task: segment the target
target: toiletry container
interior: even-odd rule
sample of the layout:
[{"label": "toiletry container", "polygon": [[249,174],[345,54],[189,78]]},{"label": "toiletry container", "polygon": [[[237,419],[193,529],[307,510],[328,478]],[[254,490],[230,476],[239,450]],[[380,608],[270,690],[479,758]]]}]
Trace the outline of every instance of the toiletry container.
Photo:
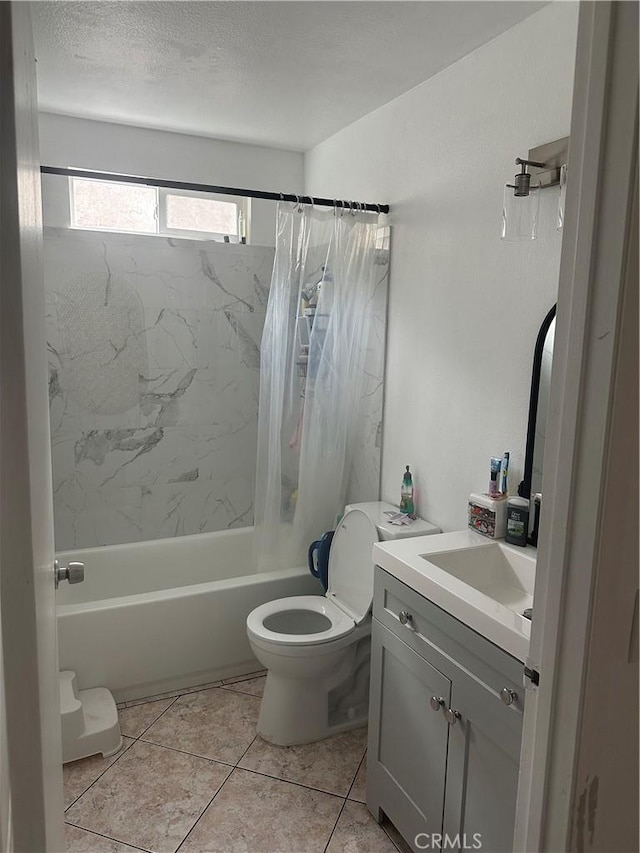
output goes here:
[{"label": "toiletry container", "polygon": [[487,494],[472,493],[469,497],[468,508],[468,526],[477,532],[494,539],[504,538],[506,533],[507,519],[507,495],[495,498]]},{"label": "toiletry container", "polygon": [[540,518],[541,509],[542,493],[536,493],[534,496],[534,502],[533,525],[529,540],[530,544],[537,547],[538,542]]},{"label": "toiletry container", "polygon": [[498,457],[491,457],[490,462],[490,467],[489,496],[493,499],[499,497],[501,493],[500,490],[499,478],[501,470],[502,459]]},{"label": "toiletry container", "polygon": [[510,497],[507,503],[507,521],[506,540],[508,543],[520,546],[526,546],[527,542],[529,525],[529,500],[521,497]]},{"label": "toiletry container", "polygon": [[409,515],[413,515],[415,511],[414,496],[414,489],[412,480],[412,476],[410,472],[410,468],[407,464],[401,487],[400,512]]}]

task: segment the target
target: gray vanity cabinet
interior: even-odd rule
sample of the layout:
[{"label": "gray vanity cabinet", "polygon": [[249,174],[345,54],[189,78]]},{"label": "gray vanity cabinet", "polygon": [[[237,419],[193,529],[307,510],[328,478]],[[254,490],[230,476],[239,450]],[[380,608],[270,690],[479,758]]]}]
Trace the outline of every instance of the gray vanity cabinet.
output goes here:
[{"label": "gray vanity cabinet", "polygon": [[[372,759],[375,759],[378,797],[384,810],[404,832],[411,839],[428,825],[434,832],[441,832],[444,802],[448,736],[448,726],[443,713],[436,713],[429,707],[432,696],[442,697],[444,705],[449,706],[452,683],[440,672],[409,648],[393,634],[384,630],[376,631],[372,648],[372,676],[371,695],[376,697],[377,706],[374,721],[376,749],[368,756],[368,777],[371,772]],[[379,812],[374,814],[379,821],[383,818]]]},{"label": "gray vanity cabinet", "polygon": [[447,849],[458,849],[453,842],[458,835],[461,845],[473,846],[476,832],[483,850],[495,853],[512,850],[523,711],[522,664],[378,567],[376,571],[372,643],[367,805],[378,821],[385,812],[414,850],[433,849],[432,835],[447,834]]},{"label": "gray vanity cabinet", "polygon": [[521,715],[498,703],[495,696],[483,685],[467,675],[456,678],[452,692],[451,708],[460,712],[460,719],[450,726],[446,793],[443,830],[448,837],[466,836],[468,846],[473,845],[475,832],[479,836],[483,850],[493,853],[511,853],[512,849],[519,768],[522,725]]}]

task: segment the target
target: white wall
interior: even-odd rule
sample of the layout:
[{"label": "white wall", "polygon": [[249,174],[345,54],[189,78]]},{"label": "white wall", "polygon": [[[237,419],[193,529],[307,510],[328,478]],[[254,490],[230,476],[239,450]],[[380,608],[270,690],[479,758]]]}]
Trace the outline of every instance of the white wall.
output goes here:
[{"label": "white wall", "polygon": [[540,210],[548,220],[539,240],[527,244],[502,242],[500,236],[503,184],[515,174],[514,157],[525,157],[529,148],[569,134],[578,4],[560,2],[548,6],[431,79],[350,126],[308,152],[305,158],[305,191],[310,194],[391,203],[392,239],[382,482],[382,498],[397,502],[404,465],[411,464],[416,474],[419,513],[447,530],[465,527],[468,492],[487,489],[490,456],[512,451],[511,492],[515,491],[522,475],[532,357],[538,327],[557,294],[560,240],[553,221],[556,190],[546,190]]},{"label": "white wall", "polygon": [[[40,113],[40,140],[41,162],[46,165],[83,168],[174,180],[279,192],[302,192],[303,178],[303,155],[299,153],[208,138],[68,117],[46,113]],[[45,226],[69,227],[68,183],[64,177],[45,176],[43,182],[43,211]],[[251,242],[260,245],[273,245],[275,232],[275,202],[253,199]]]}]

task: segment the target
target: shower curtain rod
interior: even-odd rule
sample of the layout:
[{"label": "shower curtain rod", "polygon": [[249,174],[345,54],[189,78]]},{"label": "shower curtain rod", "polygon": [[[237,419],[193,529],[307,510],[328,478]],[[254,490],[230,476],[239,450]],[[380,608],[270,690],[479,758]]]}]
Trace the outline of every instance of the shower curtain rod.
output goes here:
[{"label": "shower curtain rod", "polygon": [[293,202],[323,206],[366,210],[385,214],[389,213],[389,204],[379,204],[363,203],[352,201],[322,198],[285,193],[278,193],[210,185],[197,183],[173,181],[143,177],[70,168],[47,166],[41,166],[41,173],[55,175],[71,177],[86,178],[123,183],[131,183],[172,189],[240,196],[268,200]]}]

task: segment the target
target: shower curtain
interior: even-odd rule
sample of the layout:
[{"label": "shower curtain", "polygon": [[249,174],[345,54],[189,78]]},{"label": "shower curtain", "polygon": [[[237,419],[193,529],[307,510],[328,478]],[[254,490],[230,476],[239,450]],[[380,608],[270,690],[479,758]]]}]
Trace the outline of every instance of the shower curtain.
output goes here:
[{"label": "shower curtain", "polygon": [[373,319],[372,303],[375,284],[375,262],[378,215],[360,210],[318,210],[311,206],[278,204],[274,267],[262,342],[255,506],[256,558],[259,571],[305,564],[308,545],[326,530],[333,529],[344,506],[360,400],[365,386],[365,356]]}]

